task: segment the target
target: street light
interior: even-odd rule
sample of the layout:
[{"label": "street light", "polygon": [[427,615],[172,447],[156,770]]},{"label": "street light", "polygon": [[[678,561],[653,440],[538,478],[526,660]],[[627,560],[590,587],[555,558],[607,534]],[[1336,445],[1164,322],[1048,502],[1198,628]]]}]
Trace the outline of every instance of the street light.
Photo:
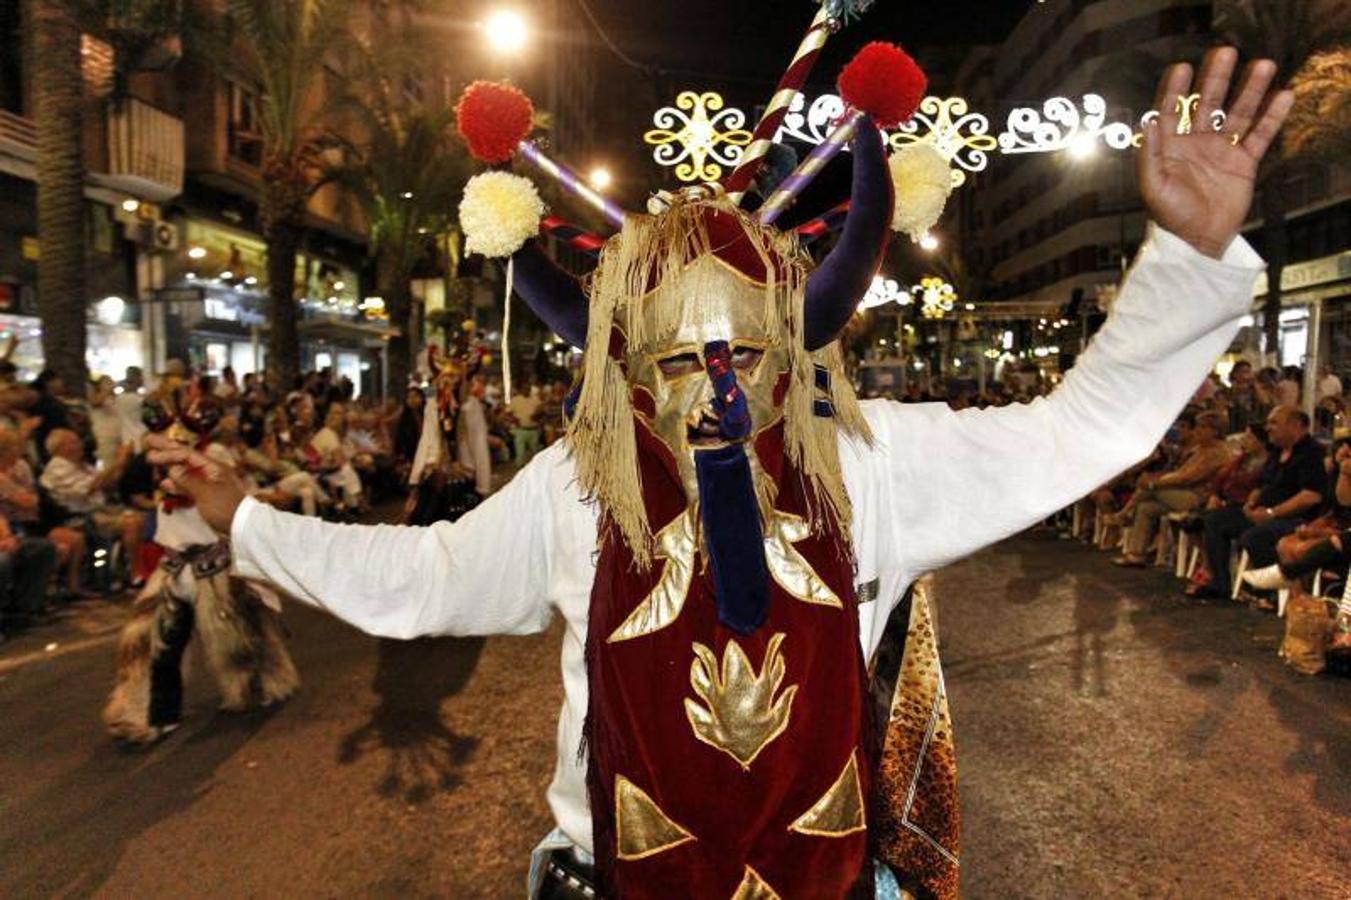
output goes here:
[{"label": "street light", "polygon": [[609,188],[613,181],[613,177],[610,171],[601,165],[592,169],[589,175],[589,181],[592,187],[599,191],[603,191]]},{"label": "street light", "polygon": [[924,250],[928,252],[935,251],[939,246],[939,239],[931,233],[927,232],[919,239],[919,246]]},{"label": "street light", "polygon": [[491,13],[484,21],[482,26],[488,41],[494,51],[506,55],[514,55],[520,52],[526,44],[529,34],[529,30],[526,20],[516,10],[500,9]]}]

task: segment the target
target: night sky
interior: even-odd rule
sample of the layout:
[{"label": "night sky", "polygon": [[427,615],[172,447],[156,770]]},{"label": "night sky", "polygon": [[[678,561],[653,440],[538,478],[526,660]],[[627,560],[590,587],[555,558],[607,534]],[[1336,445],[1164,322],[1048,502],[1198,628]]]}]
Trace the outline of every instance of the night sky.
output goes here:
[{"label": "night sky", "polygon": [[[620,51],[643,66],[639,70],[618,60],[590,27],[585,29],[602,70],[600,136],[603,156],[621,179],[614,193],[634,201],[651,190],[653,173],[643,164],[648,152],[640,139],[657,107],[671,103],[682,89],[716,90],[750,115],[756,106],[765,103],[817,9],[812,0],[770,0],[766,2],[691,0],[638,5],[629,0],[589,0],[592,11]],[[939,56],[953,57],[952,48],[1001,40],[1012,28],[1033,0],[948,0],[942,3],[916,3],[905,0],[878,0],[871,10],[830,40],[815,68],[809,94],[831,90],[838,71],[863,44],[877,39],[901,43],[922,65],[939,66]],[[941,91],[939,76],[930,80]]]}]

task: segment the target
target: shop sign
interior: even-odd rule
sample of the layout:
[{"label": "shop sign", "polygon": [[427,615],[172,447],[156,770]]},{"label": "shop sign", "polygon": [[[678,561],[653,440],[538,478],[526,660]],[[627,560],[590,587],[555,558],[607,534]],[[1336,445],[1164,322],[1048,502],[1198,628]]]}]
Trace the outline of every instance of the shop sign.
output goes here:
[{"label": "shop sign", "polygon": [[[1286,266],[1282,271],[1281,284],[1283,291],[1293,291],[1317,285],[1351,279],[1351,251],[1344,252],[1318,259]],[[1254,289],[1254,296],[1262,296],[1268,292],[1269,281],[1267,272],[1263,272],[1259,277]]]},{"label": "shop sign", "polygon": [[236,322],[240,320],[239,308],[234,304],[221,299],[208,297],[204,299],[204,311],[207,318],[223,321]]},{"label": "shop sign", "polygon": [[40,258],[40,242],[38,238],[30,236],[23,236],[21,239],[21,254],[24,259],[30,261],[38,261]]}]

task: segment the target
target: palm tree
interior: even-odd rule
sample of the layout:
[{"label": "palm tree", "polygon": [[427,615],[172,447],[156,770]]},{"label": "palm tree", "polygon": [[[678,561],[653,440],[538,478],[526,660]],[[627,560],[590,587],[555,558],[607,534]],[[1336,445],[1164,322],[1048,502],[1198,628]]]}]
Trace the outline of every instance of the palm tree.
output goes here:
[{"label": "palm tree", "polygon": [[30,11],[34,37],[33,94],[37,136],[37,217],[41,250],[38,262],[38,309],[42,324],[42,347],[47,366],[55,370],[72,389],[86,381],[86,308],[87,302],[84,213],[84,179],[82,111],[83,91],[80,8],[79,0],[31,0]]},{"label": "palm tree", "polygon": [[[1215,29],[1251,57],[1270,58],[1277,63],[1279,75],[1296,87],[1295,77],[1318,52],[1346,43],[1351,37],[1351,8],[1342,0],[1225,0],[1216,6]],[[1287,218],[1287,187],[1295,176],[1322,161],[1321,157],[1304,149],[1323,146],[1322,133],[1336,126],[1311,110],[1300,108],[1301,100],[1307,108],[1311,92],[1297,92],[1297,105],[1291,120],[1303,123],[1297,130],[1287,129],[1283,137],[1283,153],[1268,155],[1258,176],[1260,195],[1256,205],[1263,218],[1262,235],[1268,266],[1268,292],[1263,312],[1266,347],[1270,354],[1278,349],[1282,274],[1289,257]]]},{"label": "palm tree", "polygon": [[417,104],[405,110],[384,91],[374,91],[356,106],[366,137],[362,144],[344,143],[344,164],[330,174],[359,201],[369,222],[378,293],[383,298],[392,324],[401,331],[388,342],[388,389],[397,393],[406,385],[412,366],[413,321],[410,282],[415,266],[434,250],[433,237],[446,231],[468,175],[466,156],[451,143],[451,114],[445,107]]},{"label": "palm tree", "polygon": [[[412,369],[412,352],[415,338],[410,280],[416,266],[437,249],[436,242],[454,228],[454,213],[471,169],[467,154],[453,135],[452,112],[437,88],[447,83],[449,74],[437,65],[438,50],[412,23],[414,13],[425,11],[432,4],[407,1],[372,21],[360,53],[353,53],[340,109],[351,116],[342,134],[329,134],[326,141],[341,152],[341,163],[328,169],[324,176],[342,186],[359,202],[369,225],[377,291],[383,299],[392,324],[400,331],[388,343],[387,388],[400,395]],[[343,135],[361,135],[357,141]]]},{"label": "palm tree", "polygon": [[1285,127],[1283,149],[1285,156],[1319,161],[1328,164],[1346,164],[1348,150],[1351,146],[1351,46],[1343,46],[1332,50],[1312,55],[1290,82],[1297,100]]},{"label": "palm tree", "polygon": [[319,154],[324,120],[331,108],[323,92],[326,57],[343,45],[354,0],[225,0],[228,23],[226,42],[212,52],[219,64],[236,71],[260,88],[258,125],[262,144],[262,186],[258,212],[267,249],[267,274],[270,305],[267,376],[275,388],[288,389],[299,373],[298,307],[295,298],[295,272],[309,198],[322,183]]}]

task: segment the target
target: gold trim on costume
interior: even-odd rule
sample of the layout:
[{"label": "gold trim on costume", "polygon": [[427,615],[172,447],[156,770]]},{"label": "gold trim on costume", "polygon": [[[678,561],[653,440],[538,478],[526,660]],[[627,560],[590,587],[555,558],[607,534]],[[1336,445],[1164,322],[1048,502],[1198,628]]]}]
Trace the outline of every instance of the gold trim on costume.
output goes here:
[{"label": "gold trim on costume", "polygon": [[615,809],[617,857],[622,860],[638,860],[666,851],[695,839],[692,834],[669,818],[657,805],[651,797],[623,776],[617,774],[615,785]]},{"label": "gold trim on costume", "polygon": [[786,634],[778,633],[769,640],[761,670],[757,673],[742,648],[733,640],[729,640],[724,650],[720,668],[713,650],[697,642],[693,646],[695,658],[691,666],[691,684],[696,695],[704,701],[705,706],[687,697],[685,704],[688,720],[697,739],[733,757],[746,770],[765,747],[787,728],[798,685],[789,686],[782,694],[778,693],[786,673],[786,663],[780,649]]},{"label": "gold trim on costume", "polygon": [[664,560],[662,574],[657,584],[649,594],[608,638],[610,644],[650,634],[668,626],[678,618],[688,594],[693,575],[695,544],[692,512],[686,511],[665,527],[657,537],[657,556]]},{"label": "gold trim on costume", "polygon": [[770,887],[758,873],[751,866],[746,866],[743,879],[730,900],[781,900],[780,895]]},{"label": "gold trim on costume", "polygon": [[810,537],[811,529],[807,522],[800,517],[774,510],[771,527],[764,541],[766,562],[773,578],[784,590],[797,599],[809,603],[843,609],[843,603],[792,544]]},{"label": "gold trim on costume", "polygon": [[851,751],[848,763],[833,784],[812,807],[789,826],[789,830],[803,834],[822,837],[842,837],[866,829],[865,806],[857,769],[856,754]]}]

